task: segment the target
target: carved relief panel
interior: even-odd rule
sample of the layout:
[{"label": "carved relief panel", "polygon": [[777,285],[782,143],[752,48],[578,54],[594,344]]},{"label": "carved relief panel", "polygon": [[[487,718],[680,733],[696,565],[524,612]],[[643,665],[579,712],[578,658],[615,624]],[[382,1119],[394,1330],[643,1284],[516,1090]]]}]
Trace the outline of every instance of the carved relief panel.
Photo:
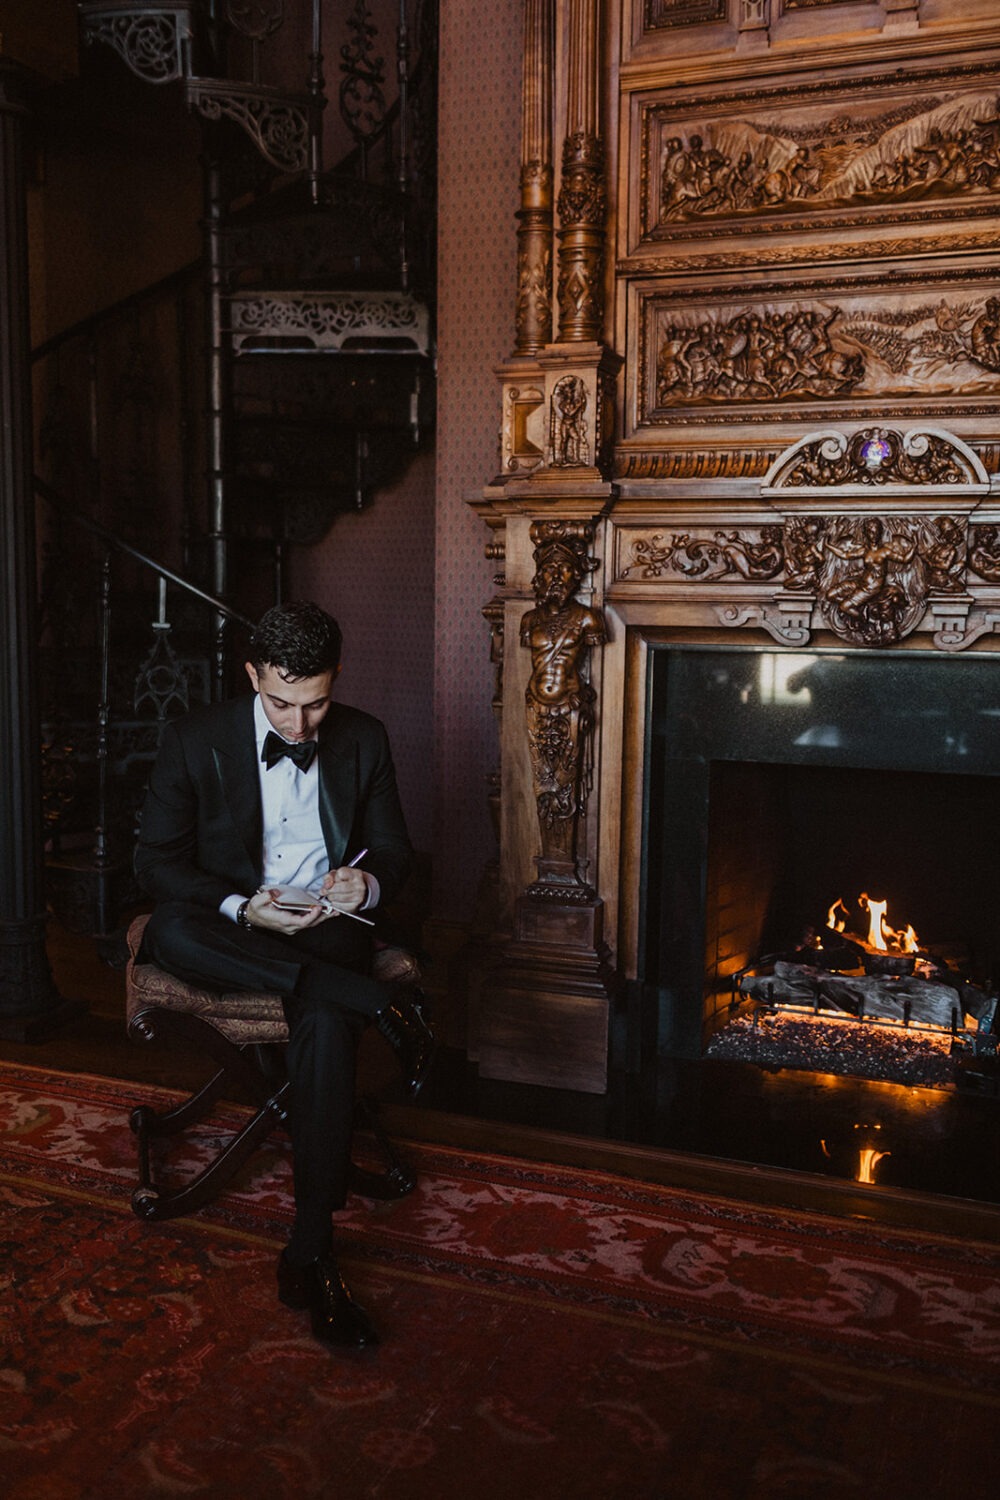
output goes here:
[{"label": "carved relief panel", "polygon": [[795,89],[745,90],[740,95],[648,96],[639,102],[634,149],[639,158],[631,178],[640,186],[632,207],[629,249],[654,248],[720,232],[744,236],[918,221],[922,224],[995,213],[1000,196],[1000,105],[995,73],[964,67],[942,72],[853,78]]},{"label": "carved relief panel", "polygon": [[693,298],[689,292],[639,284],[635,289],[640,337],[635,427],[666,428],[698,418],[699,423],[801,421],[848,416],[862,418],[888,413],[969,415],[993,411],[1000,392],[1000,281],[969,271],[961,282],[940,280],[914,289],[889,291],[880,277],[857,278],[853,282],[760,284],[749,297],[745,288],[721,287]]}]

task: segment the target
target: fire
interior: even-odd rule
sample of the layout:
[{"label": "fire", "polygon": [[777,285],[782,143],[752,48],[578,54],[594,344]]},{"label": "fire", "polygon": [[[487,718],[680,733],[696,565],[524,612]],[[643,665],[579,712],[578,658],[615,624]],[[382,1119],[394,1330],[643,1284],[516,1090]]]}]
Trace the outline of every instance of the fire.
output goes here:
[{"label": "fire", "polygon": [[[881,1150],[876,1147],[858,1145],[858,1169],[854,1180],[864,1184],[874,1184],[876,1180],[875,1171],[881,1161],[892,1154],[889,1150]],[[854,1129],[870,1139],[873,1133],[881,1132],[882,1124],[876,1123],[871,1125],[855,1124]]]},{"label": "fire", "polygon": [[869,913],[869,928],[866,940],[870,946],[882,952],[888,951],[888,946],[883,931],[883,925],[888,904],[887,901],[877,901],[869,897],[865,892],[858,897],[858,905]]},{"label": "fire", "polygon": [[875,1184],[875,1169],[880,1161],[891,1154],[890,1152],[876,1150],[872,1148],[862,1148],[859,1153],[859,1168],[856,1178],[858,1182],[869,1184]]},{"label": "fire", "polygon": [[[886,916],[888,905],[887,900],[876,900],[863,892],[858,898],[858,904],[861,909],[867,911],[869,922],[867,935],[863,940],[871,950],[884,953],[891,951],[905,953],[916,953],[920,951],[919,939],[911,924],[900,930],[891,927]],[[839,933],[845,933],[849,911],[839,897],[829,909],[827,917],[827,928]]]},{"label": "fire", "polygon": [[[847,908],[839,897],[829,909],[827,920],[827,927],[841,934],[845,931],[847,918],[849,914]],[[842,912],[843,916],[838,915],[838,910]]]}]

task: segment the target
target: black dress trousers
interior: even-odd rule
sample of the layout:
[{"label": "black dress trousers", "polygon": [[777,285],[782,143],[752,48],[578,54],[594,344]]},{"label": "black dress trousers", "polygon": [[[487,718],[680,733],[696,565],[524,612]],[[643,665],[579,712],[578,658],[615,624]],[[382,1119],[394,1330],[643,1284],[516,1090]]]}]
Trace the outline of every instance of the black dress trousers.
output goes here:
[{"label": "black dress trousers", "polygon": [[296,1226],[293,1236],[300,1260],[323,1252],[330,1239],[330,1214],[345,1205],[353,1123],[356,1049],[362,1030],[391,999],[391,990],[369,977],[372,949],[369,927],[340,915],[292,936],[260,930],[247,931],[217,911],[196,904],[167,901],[157,905],[145,930],[141,957],[186,981],[205,988],[264,991],[280,995],[289,1029],[286,1063],[289,1080],[289,1113],[293,1150]]}]

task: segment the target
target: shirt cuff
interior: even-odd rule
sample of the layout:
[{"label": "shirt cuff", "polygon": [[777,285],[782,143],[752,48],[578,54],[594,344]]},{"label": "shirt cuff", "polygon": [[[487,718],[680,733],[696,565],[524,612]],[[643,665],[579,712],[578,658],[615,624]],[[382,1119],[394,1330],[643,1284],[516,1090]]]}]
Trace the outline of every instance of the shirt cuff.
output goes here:
[{"label": "shirt cuff", "polygon": [[368,872],[362,871],[368,890],[367,898],[359,910],[363,911],[373,909],[379,904],[380,896],[380,886],[377,878]]},{"label": "shirt cuff", "polygon": [[241,895],[233,895],[224,899],[219,908],[220,914],[225,916],[235,923],[237,920],[237,914],[240,907],[246,898]]}]

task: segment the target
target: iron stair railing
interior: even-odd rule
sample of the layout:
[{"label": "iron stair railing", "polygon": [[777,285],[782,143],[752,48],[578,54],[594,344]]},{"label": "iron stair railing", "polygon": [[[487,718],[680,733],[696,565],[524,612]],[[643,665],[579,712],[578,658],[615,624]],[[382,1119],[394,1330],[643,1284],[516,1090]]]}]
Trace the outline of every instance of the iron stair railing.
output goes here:
[{"label": "iron stair railing", "polygon": [[[148,771],[168,719],[192,707],[192,671],[171,644],[167,606],[167,586],[248,631],[254,627],[250,618],[119,536],[85,512],[39,476],[34,477],[35,491],[64,518],[99,541],[97,605],[96,716],[86,750],[73,742],[75,725],[68,714],[60,724],[51,715],[43,726],[43,803],[46,819],[50,901],[63,924],[105,939],[115,931],[122,908],[137,897],[131,882],[130,852]],[[123,646],[113,638],[113,558],[117,553],[156,579],[157,618],[149,623],[153,638],[140,662],[138,642],[132,641],[134,672],[130,720],[123,717],[120,696],[113,691],[112,669],[124,660]],[[72,838],[76,798],[83,772],[90,769],[94,820],[82,850]],[[206,672],[200,684],[201,698],[208,698]],[[116,727],[123,732],[116,752]],[[57,650],[56,673],[61,666]]]}]

